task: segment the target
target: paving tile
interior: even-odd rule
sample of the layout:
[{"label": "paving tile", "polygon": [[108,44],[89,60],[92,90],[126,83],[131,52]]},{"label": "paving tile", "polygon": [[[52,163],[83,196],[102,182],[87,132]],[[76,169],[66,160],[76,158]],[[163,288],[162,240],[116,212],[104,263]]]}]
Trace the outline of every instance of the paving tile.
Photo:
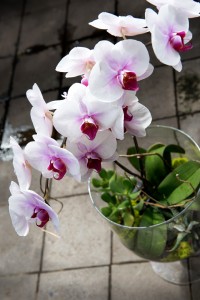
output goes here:
[{"label": "paving tile", "polygon": [[1,173],[0,180],[0,188],[1,194],[0,201],[0,205],[7,205],[8,203],[8,199],[10,195],[9,187],[11,182],[11,180],[16,181],[16,178],[14,174],[12,162],[10,161],[1,161],[0,159],[0,175]]},{"label": "paving tile", "polygon": [[0,99],[6,98],[8,95],[9,86],[11,77],[12,70],[12,66],[13,58],[8,58],[6,59],[0,59],[1,67],[1,73],[0,90]]},{"label": "paving tile", "polygon": [[171,116],[175,116],[175,100],[174,93],[173,76],[173,72],[172,68],[168,67],[160,67],[156,68],[151,76],[139,82],[140,89],[137,95],[141,103],[143,104],[151,111],[153,119],[167,117]]},{"label": "paving tile", "polygon": [[45,0],[41,1],[35,0],[28,0],[26,4],[25,10],[26,14],[29,14],[43,10],[44,15],[46,11],[60,5],[61,4],[62,4],[64,8],[65,3],[66,5],[66,0],[57,0],[55,3],[55,0]]},{"label": "paving tile", "polygon": [[190,275],[193,282],[192,285],[192,296],[193,296],[192,300],[199,300],[199,290],[200,272],[200,260],[199,255],[198,257],[190,258]]},{"label": "paving tile", "polygon": [[199,300],[199,281],[197,282],[192,284],[192,300]]},{"label": "paving tile", "polygon": [[[87,24],[90,22],[96,19],[100,13],[104,11],[112,13],[114,12],[115,1],[113,0],[106,1],[96,0],[94,6],[94,2],[93,0],[89,0],[86,2],[84,2],[80,0],[72,0],[69,7],[68,18],[68,38],[69,40],[73,40],[78,39],[82,37],[88,36],[95,32],[99,30]],[[83,12],[84,10],[84,14],[83,14],[79,12]]]},{"label": "paving tile", "polygon": [[173,299],[180,300],[190,300],[189,287],[187,286],[182,286],[174,285],[165,281],[153,272],[149,263],[134,263],[136,264],[118,265],[112,265],[112,299],[117,300],[124,300],[128,299],[139,300],[137,299],[143,300],[147,299],[147,294],[149,300],[169,300]]},{"label": "paving tile", "polygon": [[145,9],[148,7],[156,7],[151,5],[146,1],[136,0],[132,1],[128,0],[119,0],[118,3],[118,15],[123,16],[131,15],[134,17],[140,18],[144,18],[145,14]]},{"label": "paving tile", "polygon": [[15,51],[15,48],[17,40],[21,14],[23,2],[23,0],[16,1],[14,0],[10,0],[6,1],[1,1],[0,6],[1,15],[0,22],[0,57],[3,56],[13,55]]},{"label": "paving tile", "polygon": [[5,300],[17,300],[15,299],[25,300],[29,299],[30,300],[34,300],[35,298],[35,293],[37,281],[37,275],[16,275],[18,276],[14,276],[0,277],[0,299]]},{"label": "paving tile", "polygon": [[144,261],[144,259],[138,256],[132,252],[123,245],[122,244],[119,240],[116,234],[114,234],[113,237],[113,254],[112,261],[113,263],[130,262],[140,261]]},{"label": "paving tile", "polygon": [[172,117],[172,118],[161,119],[153,121],[152,124],[153,125],[160,125],[169,126],[177,128],[178,126],[177,119],[176,117]]},{"label": "paving tile", "polygon": [[[46,236],[45,244],[43,270],[50,270],[79,267],[88,266],[95,266],[103,264],[109,264],[110,260],[110,229],[103,221],[93,207],[88,196],[76,196],[78,197],[67,198],[63,199],[64,207],[59,216],[61,227],[61,238],[58,239],[50,235]],[[49,225],[47,229],[52,232],[53,228]]]},{"label": "paving tile", "polygon": [[193,46],[193,48],[192,49],[181,54],[182,59],[185,59],[199,57],[200,49],[199,39],[200,29],[200,22],[199,18],[191,18],[193,19],[189,19],[190,26],[189,28],[192,33],[193,36],[191,41]]},{"label": "paving tile", "polygon": [[20,53],[34,46],[40,45],[41,46],[47,46],[52,44],[56,44],[61,42],[63,32],[63,28],[65,20],[65,4],[66,3],[62,2],[48,8],[44,8],[43,10],[38,10],[31,14],[27,14],[24,16],[22,30],[20,39],[19,52]]},{"label": "paving tile", "polygon": [[180,118],[181,128],[184,131],[188,134],[195,140],[198,145],[200,145],[200,137],[199,133],[200,129],[199,127],[200,113],[195,113],[197,114],[184,116]]},{"label": "paving tile", "polygon": [[58,46],[54,48],[49,48],[39,53],[30,55],[25,55],[21,56],[16,67],[16,70],[14,78],[14,84],[13,89],[12,96],[25,95],[26,91],[33,86],[36,82],[42,91],[51,89],[58,88],[59,85],[58,80],[59,74],[55,70],[55,68],[58,63],[60,59],[60,55]]},{"label": "paving tile", "polygon": [[67,195],[71,195],[75,194],[86,193],[88,190],[87,184],[86,182],[82,183],[78,182],[74,179],[70,177],[67,176],[60,181],[53,180],[52,182],[51,195],[53,197],[62,198]]},{"label": "paving tile", "polygon": [[0,101],[0,125],[1,127],[1,123],[4,116],[5,110],[5,103],[2,101]]},{"label": "paving tile", "polygon": [[200,59],[197,59],[189,61],[183,63],[183,71],[180,73],[176,72],[177,88],[178,106],[178,110],[179,114],[184,113],[191,113],[200,110]]},{"label": "paving tile", "polygon": [[59,272],[43,274],[41,276],[40,288],[39,293],[38,300],[50,299],[61,300],[103,300],[107,299],[108,295],[108,267],[100,267],[98,268],[84,269]]},{"label": "paving tile", "polygon": [[40,259],[42,242],[42,238],[43,232],[37,227],[33,224],[30,229],[30,234],[26,237],[19,237],[14,230],[12,225],[7,206],[2,206],[0,210],[0,217],[1,221],[0,234],[1,241],[0,246],[1,259],[0,270],[0,275],[12,274],[37,271],[39,270]]}]

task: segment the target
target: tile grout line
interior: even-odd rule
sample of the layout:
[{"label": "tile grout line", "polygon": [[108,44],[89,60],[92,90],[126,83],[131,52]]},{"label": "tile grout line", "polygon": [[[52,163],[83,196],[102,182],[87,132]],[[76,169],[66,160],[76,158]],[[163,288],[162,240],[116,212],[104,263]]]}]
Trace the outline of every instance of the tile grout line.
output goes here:
[{"label": "tile grout line", "polygon": [[[61,48],[61,59],[66,55],[66,51],[67,51],[69,47],[68,44],[67,36],[68,28],[68,23],[69,9],[71,1],[72,0],[66,0],[65,7],[65,19],[63,27],[63,36],[60,44]],[[64,77],[62,72],[60,72],[59,75],[59,84],[58,97],[60,96],[63,83]]]},{"label": "tile grout line", "polygon": [[108,300],[111,300],[112,296],[112,273],[113,257],[113,233],[114,232],[110,231],[110,262],[109,267],[108,282]]},{"label": "tile grout line", "polygon": [[38,298],[40,285],[40,279],[42,271],[43,263],[44,252],[45,242],[46,233],[44,232],[43,234],[42,241],[41,254],[40,259],[39,272],[37,272],[37,280],[36,285],[35,296],[35,300],[39,299]]},{"label": "tile grout line", "polygon": [[9,111],[10,101],[12,93],[14,79],[16,67],[18,59],[18,50],[20,42],[21,33],[23,24],[23,22],[25,11],[27,0],[23,0],[22,5],[21,15],[20,18],[18,32],[16,40],[15,52],[13,58],[12,67],[12,71],[9,84],[8,91],[8,96],[6,101],[5,102],[5,110],[4,115],[2,119],[2,122],[0,130],[0,144],[1,146],[4,131],[7,117],[8,111]]},{"label": "tile grout line", "polygon": [[[61,272],[73,271],[80,270],[89,269],[93,269],[100,268],[109,267],[110,264],[101,264],[99,265],[93,265],[76,267],[72,267],[60,269],[44,270],[40,272],[40,274],[45,274]],[[131,261],[123,262],[125,261],[120,262],[112,263],[112,266],[129,265],[142,264],[146,264],[150,262],[146,260],[140,260],[138,261]],[[33,271],[31,272],[27,272],[13,273],[2,275],[0,275],[0,278],[4,278],[12,276],[27,275],[37,275],[39,274],[39,271]]]}]

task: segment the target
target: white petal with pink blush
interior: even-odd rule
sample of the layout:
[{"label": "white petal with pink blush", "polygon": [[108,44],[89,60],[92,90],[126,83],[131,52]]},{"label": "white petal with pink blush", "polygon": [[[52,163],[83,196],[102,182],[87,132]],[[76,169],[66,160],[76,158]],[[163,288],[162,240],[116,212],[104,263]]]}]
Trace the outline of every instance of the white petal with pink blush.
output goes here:
[{"label": "white petal with pink blush", "polygon": [[88,24],[99,29],[105,29],[109,33],[112,35],[119,37],[128,36],[133,36],[145,33],[149,30],[148,29],[146,25],[146,21],[144,19],[136,18],[132,17],[134,16],[116,16],[110,13],[104,12],[103,12],[99,14],[98,19],[91,22]]},{"label": "white petal with pink blush", "polygon": [[33,107],[32,106],[31,113],[31,118],[36,132],[38,133],[38,132],[45,135],[51,136],[53,128],[52,119],[52,115],[48,108],[48,107],[37,84],[34,84],[31,90],[30,88],[26,93],[27,98]]},{"label": "white petal with pink blush", "polygon": [[31,182],[31,168],[25,157],[24,151],[22,149],[17,142],[13,137],[10,137],[10,144],[12,148],[13,152],[13,162],[14,170],[18,180],[20,188],[25,189],[29,189]]},{"label": "white petal with pink blush", "polygon": [[[94,55],[96,63],[91,72],[89,79],[89,88],[91,93],[101,101],[106,102],[112,102],[117,100],[121,98],[126,90],[137,91],[139,88],[138,81],[147,77],[151,74],[148,70],[150,66],[149,59],[149,55],[147,50],[144,44],[138,41],[132,40],[125,40],[119,42],[115,45],[110,42],[101,41],[95,46],[94,51]],[[153,67],[151,71],[153,73]]]},{"label": "white petal with pink blush", "polygon": [[[91,140],[95,139],[97,132],[111,128],[120,114],[120,107],[111,103],[104,103],[99,101],[87,92],[88,88],[81,84],[76,83],[69,89],[68,98],[67,102],[64,103],[58,107],[54,114],[53,121],[54,126],[59,133],[68,138],[69,141],[73,142],[79,139],[84,135]],[[121,132],[115,137],[120,138],[121,136]]]},{"label": "white petal with pink blush", "polygon": [[174,67],[177,71],[181,71],[182,68],[181,63],[181,58],[180,53],[190,50],[193,46],[189,42],[192,36],[189,30],[189,23],[188,19],[185,15],[180,13],[177,9],[170,5],[166,5],[161,7],[157,15],[152,9],[147,9],[145,15],[147,22],[151,32],[152,42],[152,46],[156,56],[163,63],[170,66]]},{"label": "white petal with pink blush", "polygon": [[69,54],[62,58],[62,59],[58,64],[56,68],[56,71],[63,72],[67,73],[65,77],[74,77],[82,75],[88,75],[93,67],[95,63],[93,56],[93,50],[83,47],[74,47],[69,53]]},{"label": "white petal with pink blush", "polygon": [[49,137],[41,135],[35,135],[33,137],[35,141],[28,143],[25,149],[25,154],[30,165],[34,168],[40,171],[44,177],[49,178],[53,178],[57,180],[61,180],[65,175],[73,176],[76,180],[80,180],[80,169],[78,161],[72,153],[64,148],[60,148],[59,144],[53,139]]},{"label": "white petal with pink blush", "polygon": [[181,11],[189,18],[199,17],[200,15],[200,3],[196,2],[192,0],[186,0],[182,1],[178,0],[146,0],[150,3],[154,5],[159,9],[164,5],[169,4],[167,5],[171,5],[179,9],[179,11]]},{"label": "white petal with pink blush", "polygon": [[11,195],[8,200],[9,204],[9,211],[13,227],[19,236],[26,236],[29,232],[29,225],[35,223],[38,227],[43,228],[49,221],[53,221],[52,222],[56,231],[59,232],[59,220],[57,215],[49,205],[45,203],[43,198],[39,195],[33,191],[29,190],[21,190],[15,182],[11,182]]},{"label": "white petal with pink blush", "polygon": [[143,105],[138,102],[123,107],[124,115],[124,125],[125,131],[129,132],[130,134],[135,136],[138,137],[142,137],[146,135],[146,128],[151,124],[152,118],[150,111]]},{"label": "white petal with pink blush", "polygon": [[74,143],[67,142],[67,149],[75,155],[78,160],[80,164],[81,180],[86,181],[90,176],[93,170],[100,173],[102,162],[107,161],[114,161],[118,156],[116,152],[117,144],[116,138],[114,136],[109,130],[101,132],[98,132],[95,139],[91,141],[85,137],[81,138],[80,142]]}]

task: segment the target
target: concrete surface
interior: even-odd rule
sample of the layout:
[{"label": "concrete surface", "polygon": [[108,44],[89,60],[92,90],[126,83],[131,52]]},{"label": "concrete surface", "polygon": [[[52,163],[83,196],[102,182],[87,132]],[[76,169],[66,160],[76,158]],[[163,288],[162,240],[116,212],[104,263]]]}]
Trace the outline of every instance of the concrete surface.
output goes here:
[{"label": "concrete surface", "polygon": [[[79,184],[72,179],[54,183],[52,187],[52,195],[57,197],[64,202],[64,208],[60,214],[62,239],[58,239],[32,226],[29,235],[25,238],[21,238],[16,235],[12,227],[8,211],[7,201],[9,194],[8,188],[11,180],[15,179],[10,159],[12,155],[9,149],[9,136],[13,135],[25,143],[29,139],[33,130],[29,117],[30,105],[25,96],[25,92],[36,82],[42,90],[44,97],[47,101],[59,98],[61,91],[65,90],[78,79],[65,80],[64,75],[56,72],[55,68],[61,57],[67,54],[70,49],[77,45],[82,46],[92,47],[100,40],[105,38],[115,40],[106,33],[91,27],[87,23],[97,18],[100,12],[105,11],[122,15],[131,14],[136,17],[144,17],[144,9],[151,6],[144,0],[70,0],[0,0],[0,9],[0,131],[1,144],[0,167],[0,277],[0,300],[30,300],[34,299],[45,300],[49,299],[64,300],[119,300],[123,299],[144,300],[199,300],[198,283],[186,286],[173,285],[162,280],[153,272],[149,263],[138,257],[123,247],[104,222],[100,218],[90,203],[86,184]],[[191,26],[194,36],[193,42],[194,46],[193,50],[184,54],[183,72],[179,74],[171,68],[160,65],[151,50],[152,62],[156,67],[153,75],[141,83],[141,90],[138,94],[139,99],[151,110],[155,123],[175,126],[185,130],[200,144],[200,19],[192,19]],[[33,187],[39,192],[37,174],[34,174]],[[137,38],[147,42],[150,38],[146,35]],[[52,206],[59,209],[59,203],[52,202]]]}]

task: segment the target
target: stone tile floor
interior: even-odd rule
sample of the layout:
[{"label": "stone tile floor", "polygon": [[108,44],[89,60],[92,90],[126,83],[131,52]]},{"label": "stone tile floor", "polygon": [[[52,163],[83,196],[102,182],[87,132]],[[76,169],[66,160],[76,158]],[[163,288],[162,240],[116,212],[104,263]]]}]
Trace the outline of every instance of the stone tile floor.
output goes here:
[{"label": "stone tile floor", "polygon": [[[0,165],[0,223],[0,300],[7,300],[48,299],[69,300],[110,299],[115,300],[128,299],[141,300],[145,299],[160,300],[199,300],[198,283],[186,286],[173,285],[162,280],[153,272],[149,263],[136,256],[123,247],[93,209],[88,196],[86,184],[78,184],[72,180],[65,181],[61,183],[53,183],[52,193],[64,201],[64,208],[60,215],[62,239],[58,239],[33,227],[26,238],[17,237],[13,229],[8,212],[7,200],[9,196],[8,188],[11,180],[15,178],[12,167],[11,154],[9,147],[9,136],[13,135],[23,144],[29,139],[33,131],[29,116],[30,105],[25,97],[25,92],[36,82],[40,87],[47,101],[60,98],[61,91],[66,90],[75,81],[65,79],[63,74],[55,73],[55,68],[60,59],[72,48],[78,45],[92,48],[99,39],[113,39],[104,32],[96,30],[87,24],[96,18],[100,12],[105,11],[123,15],[131,14],[137,17],[143,17],[145,8],[151,6],[144,0],[89,0],[85,1],[77,0],[0,0],[0,70],[1,74],[0,87],[0,140],[1,144]],[[150,50],[152,61],[156,67],[153,75],[141,83],[141,91],[138,95],[141,101],[151,110],[155,123],[169,125],[181,128],[191,135],[200,144],[200,45],[199,36],[200,32],[199,19],[192,19],[191,26],[194,36],[193,42],[194,46],[193,50],[183,55],[183,71],[179,74],[170,68],[161,65]],[[39,193],[37,177],[34,173],[33,187]],[[148,42],[148,36],[137,38]]]}]

